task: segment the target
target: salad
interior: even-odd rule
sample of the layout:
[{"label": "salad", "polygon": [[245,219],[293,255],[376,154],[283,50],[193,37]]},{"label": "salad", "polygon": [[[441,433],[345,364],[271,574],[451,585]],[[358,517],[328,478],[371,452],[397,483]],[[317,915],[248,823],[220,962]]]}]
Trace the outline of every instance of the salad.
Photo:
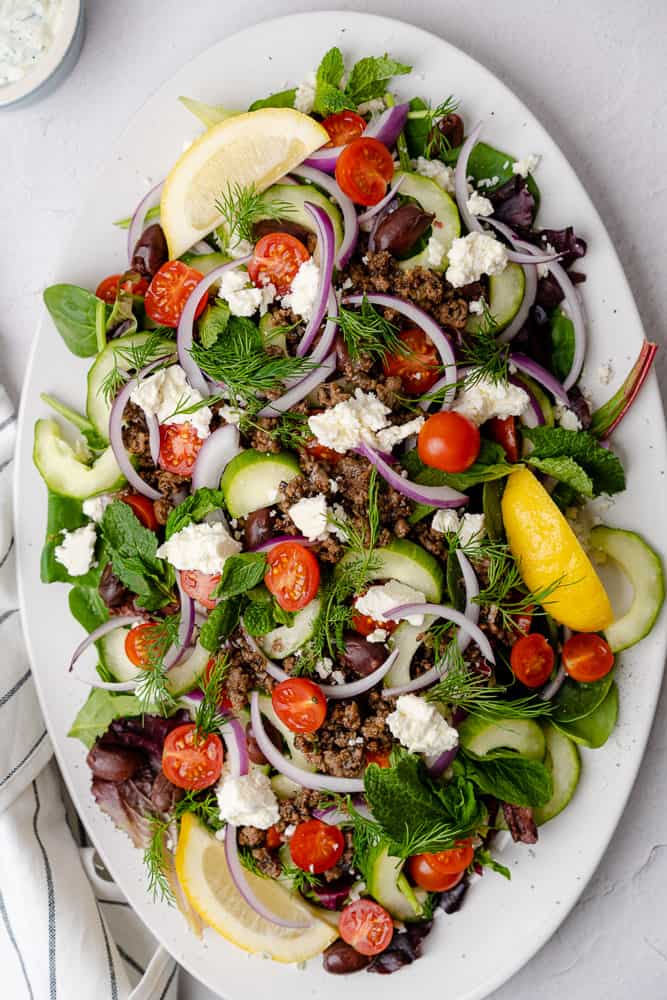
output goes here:
[{"label": "salad", "polygon": [[[87,634],[72,655],[69,671],[90,689],[69,734],[85,743],[95,802],[144,854],[149,891],[180,908],[195,934],[207,925],[248,951],[297,964],[322,953],[326,971],[391,973],[419,958],[435,918],[458,911],[472,883],[511,875],[499,855],[504,840],[529,844],[573,799],[588,750],[603,747],[618,719],[617,655],[649,633],[664,600],[661,560],[634,527],[607,527],[601,518],[627,480],[612,439],[650,370],[656,348],[647,342],[621,386],[595,411],[580,380],[587,352],[582,304],[586,242],[573,228],[540,228],[537,155],[492,148],[455,101],[399,100],[390,88],[412,68],[386,56],[364,58],[348,69],[336,47],[299,86],[254,102],[246,113],[183,98],[205,129],[126,221],[128,267],[101,280],[95,292],[63,283],[43,295],[57,330],[75,357],[90,358],[84,414],[47,395],[42,400],[71,427],[45,416],[35,426],[34,459],[49,491],[42,580],[69,584],[69,609]],[[615,615],[600,574],[612,562],[630,579],[634,596],[626,612]],[[606,385],[613,374],[607,365],[595,376]]]}]

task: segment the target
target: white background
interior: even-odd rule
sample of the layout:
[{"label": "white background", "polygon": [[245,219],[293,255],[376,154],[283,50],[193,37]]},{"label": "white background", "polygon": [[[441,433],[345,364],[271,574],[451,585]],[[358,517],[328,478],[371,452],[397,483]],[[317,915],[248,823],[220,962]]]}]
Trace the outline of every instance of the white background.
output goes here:
[{"label": "white background", "polygon": [[[667,78],[664,53],[667,7],[662,0],[540,0],[464,0],[425,0],[410,5],[393,0],[349,3],[201,0],[89,0],[86,38],[80,62],[59,90],[29,108],[0,112],[0,378],[17,401],[31,338],[41,306],[40,291],[47,285],[84,193],[88,191],[113,139],[144,99],[187,60],[221,37],[257,21],[293,11],[328,9],[368,11],[413,21],[452,42],[485,64],[518,94],[556,138],[592,196],[613,238],[636,297],[648,337],[665,345],[664,270],[667,211]],[[667,798],[665,794],[667,695],[661,702],[641,775],[610,849],[574,912],[538,956],[493,997],[498,1000],[563,1000],[626,1000],[629,996],[657,1000],[667,995]],[[208,1000],[213,996],[183,976],[182,998]],[[664,392],[667,381],[667,360],[663,351],[658,363]],[[511,920],[512,895],[508,886],[507,909],[498,919]],[[656,517],[665,515],[664,498],[656,497]]]}]

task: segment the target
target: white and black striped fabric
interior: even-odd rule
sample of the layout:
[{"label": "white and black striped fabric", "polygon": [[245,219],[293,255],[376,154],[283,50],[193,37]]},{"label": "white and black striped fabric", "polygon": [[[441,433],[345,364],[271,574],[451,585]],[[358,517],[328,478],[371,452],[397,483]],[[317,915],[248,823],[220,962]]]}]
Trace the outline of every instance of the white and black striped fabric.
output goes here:
[{"label": "white and black striped fabric", "polygon": [[0,385],[0,669],[0,996],[13,1000],[177,1000],[177,965],[157,944],[112,883],[88,879],[81,860],[86,836],[77,817],[68,823],[63,786],[54,761],[50,762],[52,750],[38,703],[21,634],[16,595],[11,503],[11,482],[16,422],[8,395]]}]

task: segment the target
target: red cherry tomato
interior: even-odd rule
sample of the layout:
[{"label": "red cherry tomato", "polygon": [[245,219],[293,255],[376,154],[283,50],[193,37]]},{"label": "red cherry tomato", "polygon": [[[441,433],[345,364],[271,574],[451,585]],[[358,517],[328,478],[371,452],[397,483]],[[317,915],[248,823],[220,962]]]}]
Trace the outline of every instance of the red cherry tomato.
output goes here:
[{"label": "red cherry tomato", "polygon": [[368,899],[360,899],[350,904],[343,909],[339,923],[339,932],[343,940],[361,954],[371,956],[381,953],[387,948],[392,939],[394,931],[393,921],[389,913],[377,903]]},{"label": "red cherry tomato", "polygon": [[318,461],[323,461],[334,466],[343,456],[343,454],[319,443],[316,439],[312,439],[312,441],[305,445],[305,449],[309,455]]},{"label": "red cherry tomato", "polygon": [[282,609],[288,611],[296,611],[306,606],[316,595],[320,580],[320,568],[316,557],[308,548],[296,542],[283,542],[272,549],[267,555],[268,567],[264,577],[264,582],[269,591],[273,594]]},{"label": "red cherry tomato", "polygon": [[419,395],[429,390],[436,382],[440,373],[441,359],[433,343],[419,327],[411,327],[399,333],[399,339],[406,347],[406,353],[388,354],[384,362],[384,371],[386,375],[401,377],[402,389],[408,394]]},{"label": "red cherry tomato", "polygon": [[197,733],[194,723],[187,723],[172,730],[165,739],[162,758],[162,770],[169,781],[178,787],[189,790],[199,790],[209,787],[218,781],[222,770],[223,758],[223,750],[220,738],[215,733],[204,737]]},{"label": "red cherry tomato", "polygon": [[608,643],[601,637],[593,633],[580,633],[572,636],[564,643],[562,654],[562,660],[567,674],[576,681],[583,683],[589,683],[599,680],[608,674],[614,663],[614,655]]},{"label": "red cherry tomato", "polygon": [[[178,260],[172,260],[164,264],[155,274],[145,295],[145,309],[147,314],[154,322],[172,327],[177,327],[182,313],[191,293],[204,276],[201,272]],[[202,314],[208,300],[208,294],[205,292],[195,311],[195,318]]]},{"label": "red cherry tomato", "polygon": [[343,833],[337,826],[328,824],[318,819],[312,819],[298,824],[289,842],[290,854],[294,863],[303,870],[316,874],[321,873],[334,866],[343,854],[345,843]]},{"label": "red cherry tomato", "polygon": [[275,686],[272,693],[272,705],[279,718],[293,733],[311,733],[319,729],[325,720],[327,708],[326,698],[317,684],[307,678],[296,677],[283,680]]},{"label": "red cherry tomato", "polygon": [[487,426],[494,441],[502,445],[508,461],[513,463],[518,462],[520,457],[519,442],[517,431],[516,420],[514,416],[510,416],[506,418],[495,417],[488,421]]},{"label": "red cherry tomato", "polygon": [[346,145],[361,136],[365,129],[367,124],[365,119],[351,110],[346,110],[329,115],[321,123],[330,136],[330,142],[326,146],[339,146]]},{"label": "red cherry tomato", "polygon": [[515,630],[522,635],[526,635],[531,631],[533,616],[533,606],[528,606],[522,613],[512,616]]},{"label": "red cherry tomato", "polygon": [[288,233],[277,232],[267,234],[256,243],[252,257],[247,267],[249,277],[257,288],[273,283],[279,296],[288,292],[292,282],[301,265],[310,258],[310,254],[302,242]]},{"label": "red cherry tomato", "polygon": [[465,471],[475,462],[480,450],[481,442],[479,430],[470,420],[458,413],[451,411],[445,411],[434,414],[427,419],[418,435],[418,456],[426,465],[446,472],[455,473]]},{"label": "red cherry tomato", "polygon": [[130,506],[138,520],[147,528],[153,531],[157,530],[159,525],[155,513],[152,501],[146,497],[139,494],[126,494],[119,497],[123,502]]},{"label": "red cherry tomato", "polygon": [[146,622],[132,628],[127,633],[124,645],[125,652],[128,658],[134,666],[144,669],[148,667],[153,659],[160,653],[159,642],[162,633],[157,624],[152,622]]},{"label": "red cherry tomato", "polygon": [[270,850],[274,850],[280,847],[283,840],[282,835],[275,825],[269,828],[266,833],[266,847]]},{"label": "red cherry tomato", "polygon": [[458,876],[469,866],[473,859],[475,853],[470,839],[458,841],[454,848],[440,852],[419,854],[410,858],[408,864],[409,872],[414,882],[419,886],[430,891],[443,891],[451,886],[451,876]]},{"label": "red cherry tomato", "polygon": [[162,424],[159,429],[160,439],[159,466],[169,472],[183,476],[191,476],[196,459],[203,442],[190,422],[181,423]]},{"label": "red cherry tomato", "polygon": [[195,570],[180,570],[179,575],[181,585],[186,594],[191,597],[209,610],[213,609],[216,605],[216,601],[211,598],[211,594],[219,582],[221,578],[219,574],[208,574]]},{"label": "red cherry tomato", "polygon": [[[434,873],[432,867],[422,864],[416,865],[409,864],[409,870],[416,884],[425,889],[424,882],[428,881],[431,885],[438,884],[438,890],[428,890],[433,891],[444,892],[454,887],[463,879],[465,872],[463,871],[449,875],[446,874],[438,875]],[[411,862],[420,858],[420,856],[416,856]],[[415,873],[418,873],[419,877],[413,874],[413,868]],[[419,881],[421,877],[423,881]]]},{"label": "red cherry tomato", "polygon": [[[113,274],[102,280],[98,286],[95,293],[97,297],[102,299],[107,303],[113,305],[117,296],[120,280],[122,276],[119,274]],[[136,280],[126,279],[123,283],[123,288],[138,296],[144,296],[149,286],[148,282],[142,278],[137,278]]]},{"label": "red cherry tomato", "polygon": [[539,687],[547,682],[552,671],[555,659],[554,651],[544,636],[539,633],[531,633],[518,639],[511,648],[510,661],[512,670],[519,681],[528,687],[533,688]]},{"label": "red cherry tomato", "polygon": [[388,633],[391,633],[398,627],[399,621],[384,620],[380,622],[373,619],[367,615],[363,615],[357,612],[353,612],[351,622],[351,627],[356,631],[363,636],[368,636],[377,629],[381,629]]},{"label": "red cherry tomato", "polygon": [[354,140],[343,149],[338,158],[335,170],[336,179],[343,192],[357,204],[368,206],[376,205],[386,194],[387,186],[393,177],[394,169],[393,159],[388,149],[378,139],[361,137]]},{"label": "red cherry tomato", "polygon": [[380,767],[387,768],[390,766],[390,756],[389,752],[381,751],[372,751],[366,750],[365,757],[367,765],[376,764]]}]

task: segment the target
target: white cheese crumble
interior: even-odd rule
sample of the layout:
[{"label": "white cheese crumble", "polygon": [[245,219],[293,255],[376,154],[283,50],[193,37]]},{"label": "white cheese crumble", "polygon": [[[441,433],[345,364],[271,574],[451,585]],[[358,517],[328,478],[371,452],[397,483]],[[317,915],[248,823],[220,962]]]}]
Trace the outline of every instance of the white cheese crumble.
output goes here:
[{"label": "white cheese crumble", "polygon": [[406,694],[399,697],[396,704],[396,710],[387,717],[386,722],[393,736],[412,753],[421,753],[429,755],[437,755],[454,748],[458,745],[458,733],[455,728],[451,727],[435,707],[414,694]]},{"label": "white cheese crumble", "polygon": [[333,684],[341,684],[345,683],[345,676],[342,670],[333,670],[331,674],[331,680]]},{"label": "white cheese crumble", "polygon": [[156,416],[160,424],[177,424],[190,423],[200,438],[207,438],[210,433],[209,426],[213,415],[210,407],[204,406],[191,413],[173,414],[177,408],[183,409],[202,401],[203,397],[199,392],[191,387],[187,381],[186,373],[180,365],[173,365],[168,368],[160,370],[149,376],[133,389],[129,398],[148,415]]},{"label": "white cheese crumble", "polygon": [[[421,604],[425,602],[425,594],[407,585],[391,579],[385,584],[372,586],[362,595],[356,598],[354,604],[358,612],[378,622],[384,621],[384,614],[395,607],[407,604]],[[394,620],[407,620],[411,625],[422,626],[424,618],[423,614],[415,614],[411,615],[401,615]]]},{"label": "white cheese crumble", "polygon": [[309,73],[302,82],[297,85],[294,102],[294,108],[302,113],[309,114],[312,112],[315,99],[316,85],[316,75],[314,71]]},{"label": "white cheese crumble", "polygon": [[438,160],[429,160],[423,157],[418,157],[412,164],[416,171],[423,176],[433,180],[444,190],[448,193],[455,194],[455,174],[454,169],[444,164]]},{"label": "white cheese crumble", "polygon": [[283,296],[281,300],[283,306],[290,309],[305,320],[309,320],[312,314],[314,304],[316,299],[320,276],[320,269],[312,257],[302,263],[293,279],[289,293]]},{"label": "white cheese crumble", "polygon": [[367,641],[374,643],[384,643],[388,636],[387,630],[380,628],[376,628],[366,636]]},{"label": "white cheese crumble", "polygon": [[103,494],[98,496],[90,497],[83,502],[82,508],[84,515],[97,524],[101,522],[104,512],[109,505],[115,498],[107,494]]},{"label": "white cheese crumble", "polygon": [[455,399],[452,409],[466,417],[478,426],[495,417],[504,418],[511,416],[521,416],[529,405],[529,396],[523,389],[510,383],[495,382],[481,376],[474,384],[462,389]]},{"label": "white cheese crumble", "polygon": [[476,191],[473,191],[467,201],[466,206],[469,212],[474,216],[487,217],[493,215],[494,211],[494,206],[490,200]]},{"label": "white cheese crumble", "polygon": [[465,236],[454,239],[448,255],[449,263],[446,274],[447,281],[454,287],[461,287],[479,280],[482,274],[494,275],[504,271],[508,260],[506,247],[493,237],[484,233],[473,232]]},{"label": "white cheese crumble", "polygon": [[313,497],[306,497],[289,507],[288,514],[302,535],[310,540],[314,540],[327,533],[328,523],[328,509],[325,496],[321,493]]},{"label": "white cheese crumble", "polygon": [[482,178],[476,181],[478,188],[486,187],[487,189],[494,187],[499,183],[500,179],[499,175],[493,175],[492,177]]},{"label": "white cheese crumble", "polygon": [[330,677],[333,667],[333,662],[331,658],[327,657],[323,657],[317,661],[315,665],[315,670],[319,677],[324,680]]},{"label": "white cheese crumble", "polygon": [[512,173],[526,178],[529,173],[533,173],[537,167],[541,156],[534,154],[530,154],[525,157],[512,163]]},{"label": "white cheese crumble", "polygon": [[218,407],[218,414],[227,424],[231,424],[238,426],[245,412],[243,408],[225,404]]},{"label": "white cheese crumble", "polygon": [[393,425],[381,430],[377,432],[376,436],[378,445],[383,452],[391,452],[397,444],[418,433],[425,422],[425,418],[422,415],[401,425]]},{"label": "white cheese crumble", "polygon": [[236,826],[253,826],[259,829],[267,829],[279,820],[278,802],[267,775],[257,768],[252,768],[248,774],[237,777],[224,776],[216,787],[220,819]]},{"label": "white cheese crumble", "polygon": [[71,576],[80,576],[85,574],[93,564],[95,546],[97,538],[96,529],[93,522],[89,522],[81,527],[72,531],[62,530],[62,541],[55,547],[54,552],[55,559],[62,564]]},{"label": "white cheese crumble", "polygon": [[560,427],[570,431],[577,431],[582,429],[582,424],[576,413],[572,410],[558,403],[554,408],[554,415]]},{"label": "white cheese crumble", "polygon": [[251,317],[258,309],[262,316],[275,297],[276,291],[274,284],[268,284],[261,288],[254,287],[250,282],[246,272],[239,270],[233,270],[222,273],[218,297],[225,300],[229,306],[232,315],[240,317]]},{"label": "white cheese crumble", "polygon": [[444,533],[458,534],[461,548],[466,548],[473,540],[478,542],[485,536],[485,515],[465,513],[461,518],[455,510],[443,509],[436,512],[433,517],[431,526],[434,531]]},{"label": "white cheese crumble", "polygon": [[362,441],[387,453],[400,442],[418,432],[424,422],[424,417],[418,417],[404,425],[394,426],[388,424],[387,417],[392,411],[372,393],[366,393],[357,387],[354,397],[343,401],[320,414],[316,414],[308,418],[309,427],[320,444],[341,453],[357,448]]},{"label": "white cheese crumble", "polygon": [[241,551],[242,545],[230,535],[222,522],[211,523],[192,523],[187,525],[161,545],[157,551],[157,556],[168,560],[177,570],[196,570],[207,575],[220,574],[227,558]]},{"label": "white cheese crumble", "polygon": [[441,266],[445,255],[445,247],[441,240],[434,234],[429,239],[426,249],[426,262],[429,268],[437,268]]},{"label": "white cheese crumble", "polygon": [[357,112],[359,115],[374,114],[379,114],[385,110],[385,101],[381,96],[380,98],[376,98],[360,103],[357,108]]},{"label": "white cheese crumble", "polygon": [[480,297],[479,299],[470,301],[468,305],[468,309],[470,314],[475,315],[483,315],[486,304],[484,297]]}]

